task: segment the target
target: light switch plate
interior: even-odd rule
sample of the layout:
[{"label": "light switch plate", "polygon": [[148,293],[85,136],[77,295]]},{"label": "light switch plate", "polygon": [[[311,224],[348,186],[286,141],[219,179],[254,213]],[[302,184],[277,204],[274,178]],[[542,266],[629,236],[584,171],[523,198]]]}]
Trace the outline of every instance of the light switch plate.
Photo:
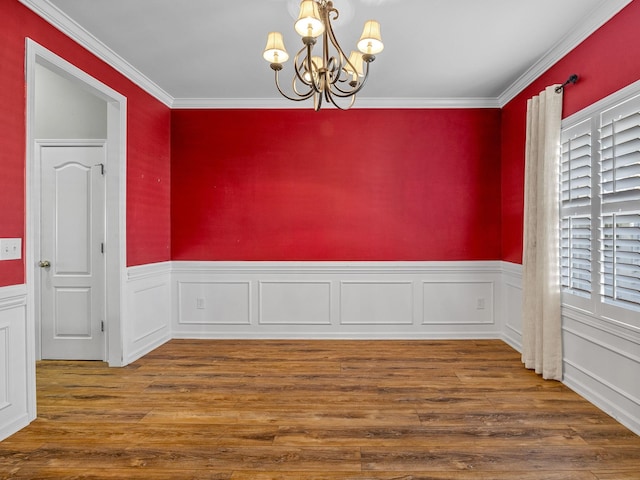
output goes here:
[{"label": "light switch plate", "polygon": [[13,260],[21,258],[22,248],[22,238],[4,238],[0,240],[0,260]]}]

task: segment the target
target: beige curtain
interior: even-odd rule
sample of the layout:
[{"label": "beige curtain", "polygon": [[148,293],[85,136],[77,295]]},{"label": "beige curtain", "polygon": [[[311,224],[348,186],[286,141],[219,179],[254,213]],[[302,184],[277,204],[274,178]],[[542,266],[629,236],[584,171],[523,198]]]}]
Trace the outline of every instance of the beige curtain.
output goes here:
[{"label": "beige curtain", "polygon": [[523,303],[522,307],[523,335],[523,347],[522,360],[526,368],[533,369],[547,379],[562,380],[561,292],[560,287],[559,254],[559,202],[558,191],[561,120],[562,108],[562,90],[556,94],[554,85],[547,88],[537,96],[528,101],[525,164],[524,240],[523,247]]}]

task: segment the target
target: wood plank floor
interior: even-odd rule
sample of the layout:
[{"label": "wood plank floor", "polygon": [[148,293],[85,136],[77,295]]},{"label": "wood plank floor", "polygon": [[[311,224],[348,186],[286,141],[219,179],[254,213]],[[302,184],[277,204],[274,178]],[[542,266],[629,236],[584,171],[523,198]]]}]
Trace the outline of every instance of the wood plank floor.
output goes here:
[{"label": "wood plank floor", "polygon": [[0,443],[0,479],[92,479],[343,480],[534,479],[607,480],[640,479],[640,438],[558,382],[544,381],[521,365],[518,353],[501,341],[215,341],[173,340],[126,368],[108,368],[104,363],[48,361],[37,364],[39,418],[27,428]]}]

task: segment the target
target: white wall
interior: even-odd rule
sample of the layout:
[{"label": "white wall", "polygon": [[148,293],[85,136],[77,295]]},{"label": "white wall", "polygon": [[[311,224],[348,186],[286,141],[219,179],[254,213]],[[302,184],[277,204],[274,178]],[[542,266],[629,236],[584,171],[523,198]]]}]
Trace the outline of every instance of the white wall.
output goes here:
[{"label": "white wall", "polygon": [[35,138],[42,139],[107,139],[107,103],[82,87],[80,83],[75,83],[53,72],[42,65],[36,64],[35,71]]}]

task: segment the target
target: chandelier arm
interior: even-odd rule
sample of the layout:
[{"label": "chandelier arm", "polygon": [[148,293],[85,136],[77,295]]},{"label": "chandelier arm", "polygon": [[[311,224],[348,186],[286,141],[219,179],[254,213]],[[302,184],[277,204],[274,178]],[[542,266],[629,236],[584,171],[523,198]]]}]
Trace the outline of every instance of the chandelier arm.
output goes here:
[{"label": "chandelier arm", "polygon": [[[297,95],[306,99],[311,97],[315,92],[313,86],[308,83],[304,78],[299,68],[298,62],[298,58],[304,49],[296,54],[294,66],[296,73],[293,77],[291,83],[293,92]],[[309,89],[306,93],[301,93],[298,88],[298,81],[299,81]]]},{"label": "chandelier arm", "polygon": [[298,90],[297,79],[295,76],[292,80],[292,89],[294,93],[298,96],[304,98],[302,99],[307,99],[311,97],[312,95],[316,93],[315,90],[307,85],[309,88],[307,92],[302,93]]},{"label": "chandelier arm", "polygon": [[326,64],[328,72],[331,72],[330,79],[331,77],[330,85],[335,85],[344,77],[343,64],[341,61],[336,60],[336,56],[331,56]]},{"label": "chandelier arm", "polygon": [[[326,94],[327,101],[328,101],[337,108],[341,110],[345,111],[349,109],[354,105],[356,97],[354,93],[354,95],[350,95],[350,100],[349,104],[347,106],[343,106],[338,103],[335,99],[334,97],[335,93],[331,92],[330,92]],[[338,98],[348,98],[349,96],[338,96]]]},{"label": "chandelier arm", "polygon": [[294,79],[294,83],[297,77],[303,84],[310,86],[305,80],[300,70],[301,66],[304,66],[304,59],[300,63],[300,55],[307,50],[307,46],[305,46],[300,50],[298,51],[294,58],[294,68],[295,74]]},{"label": "chandelier arm", "polygon": [[318,92],[314,94],[314,109],[315,111],[319,111],[321,109],[323,96],[322,93]]},{"label": "chandelier arm", "polygon": [[298,95],[298,98],[287,95],[281,88],[279,82],[279,78],[278,71],[275,71],[275,81],[276,87],[279,93],[284,97],[289,100],[296,101],[301,101],[309,99],[314,93],[313,89],[307,94],[301,95],[296,91],[296,95]]},{"label": "chandelier arm", "polygon": [[335,88],[340,94],[333,92],[336,96],[345,98],[352,95],[355,95],[361,91],[365,85],[369,75],[369,63],[366,63],[365,69],[365,73],[363,79],[351,90],[345,90],[341,89],[338,85],[335,85]]},{"label": "chandelier arm", "polygon": [[[301,95],[295,87],[296,81],[296,77],[303,84],[311,88],[312,93],[313,92],[319,93],[321,90],[316,83],[313,77],[312,54],[311,56],[313,44],[308,42],[295,56],[294,61],[295,76],[293,80],[294,90],[296,94]],[[305,67],[308,72],[310,77],[308,81],[304,78]],[[300,62],[300,55],[305,52],[306,50],[306,55]]]},{"label": "chandelier arm", "polygon": [[[313,88],[318,94],[322,94],[324,78],[322,70],[322,66],[320,67],[316,66],[313,64],[311,52],[311,46],[308,50],[307,61],[307,69],[309,73],[310,77],[310,82],[313,86]],[[316,73],[314,78],[314,65],[315,67]]]},{"label": "chandelier arm", "polygon": [[[334,7],[326,10],[326,26],[324,35],[325,39],[324,45],[325,49],[325,64],[329,69],[330,62],[336,64],[334,68],[338,73],[338,75],[334,75],[335,78],[330,82],[334,85],[343,74],[343,68],[346,62],[348,64],[348,58],[345,54],[336,37],[329,17],[332,10],[335,11],[335,15],[334,19],[338,19],[338,12]],[[329,56],[329,48],[332,44],[338,55]]]}]

